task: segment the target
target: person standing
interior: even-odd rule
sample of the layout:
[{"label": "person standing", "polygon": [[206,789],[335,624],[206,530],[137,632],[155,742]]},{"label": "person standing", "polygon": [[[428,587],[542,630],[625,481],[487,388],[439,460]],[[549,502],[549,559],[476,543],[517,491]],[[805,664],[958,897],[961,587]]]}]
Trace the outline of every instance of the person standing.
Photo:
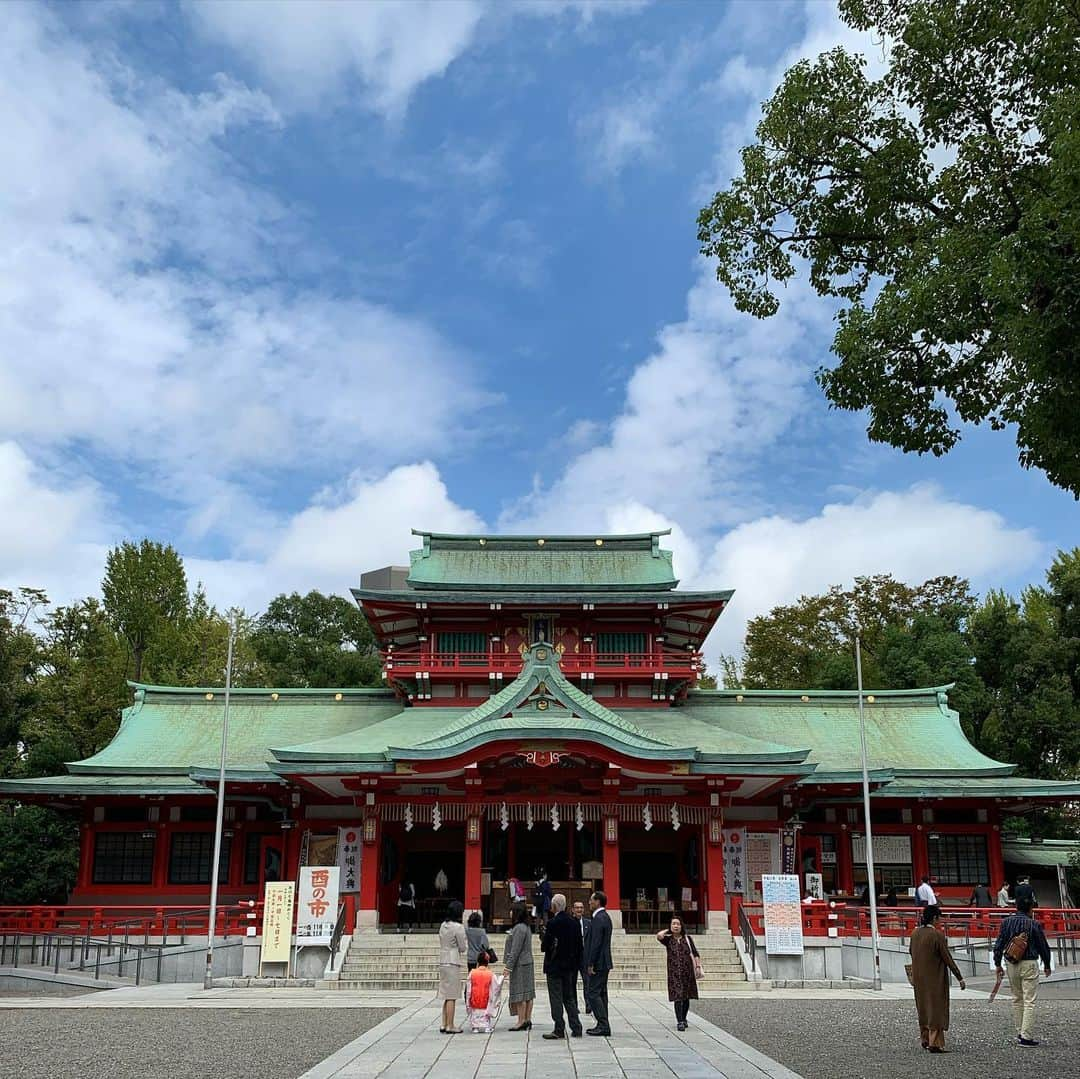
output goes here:
[{"label": "person standing", "polygon": [[1017,912],[1004,919],[993,952],[995,969],[1001,973],[1003,956],[1008,963],[1007,972],[1013,999],[1013,1017],[1019,1045],[1033,1048],[1039,1042],[1032,1037],[1039,978],[1038,964],[1041,959],[1045,977],[1051,974],[1051,954],[1043,929],[1031,916],[1032,905],[1029,897],[1022,894],[1018,884],[1016,900]]},{"label": "person standing", "polygon": [[928,876],[923,876],[920,883],[915,892],[915,900],[916,906],[923,907],[931,905],[937,905],[938,901],[934,890],[932,887]]},{"label": "person standing", "polygon": [[582,1036],[582,1027],[577,1004],[577,977],[581,962],[582,940],[580,926],[566,911],[566,898],[559,892],[550,899],[552,915],[541,942],[541,950],[544,954],[543,970],[546,980],[554,1029],[541,1037],[547,1040],[565,1039],[564,1011],[573,1037]]},{"label": "person standing", "polygon": [[416,895],[414,886],[404,878],[399,889],[398,912],[398,931],[403,931],[407,934],[409,927],[416,927]]},{"label": "person standing", "polygon": [[966,989],[966,984],[951,954],[945,934],[935,926],[942,913],[937,904],[929,904],[923,909],[920,927],[912,932],[909,948],[912,969],[911,976],[915,997],[922,1047],[933,1053],[945,1053],[945,1033],[949,1027],[950,1012],[949,971],[957,978],[961,990]]},{"label": "person standing", "polygon": [[537,872],[537,879],[535,883],[533,900],[534,905],[533,915],[537,920],[538,929],[542,927],[547,920],[551,909],[552,896],[552,887],[545,870],[541,867]]},{"label": "person standing", "polygon": [[504,975],[509,976],[508,994],[511,1010],[517,1016],[517,1025],[509,1029],[518,1031],[532,1029],[531,1017],[535,995],[534,963],[532,949],[532,938],[528,909],[524,903],[517,903],[512,910],[512,927],[507,936],[504,948]]},{"label": "person standing", "polygon": [[1014,900],[1018,907],[1023,902],[1028,904],[1030,910],[1039,906],[1036,894],[1033,887],[1030,882],[1030,876],[1024,875],[1019,877],[1013,894]]},{"label": "person standing", "polygon": [[1000,908],[1006,908],[1012,905],[1012,900],[1009,894],[1008,883],[1006,880],[1002,884],[1000,889],[997,894],[997,906]]},{"label": "person standing", "polygon": [[688,1025],[687,1020],[690,1000],[698,998],[697,978],[700,967],[700,958],[692,938],[685,931],[681,917],[673,917],[667,930],[660,931],[656,938],[667,950],[667,977],[669,1001],[673,1003],[678,1031],[685,1031]]},{"label": "person standing", "polygon": [[482,925],[482,914],[478,911],[474,911],[469,915],[466,930],[466,935],[468,942],[467,967],[471,971],[477,967],[480,953],[485,955],[490,963],[493,954],[488,936]]},{"label": "person standing", "polygon": [[969,905],[978,908],[986,908],[994,906],[994,901],[987,883],[980,883],[975,888],[969,901]]},{"label": "person standing", "polygon": [[592,918],[588,944],[589,948],[586,966],[589,979],[588,985],[589,1001],[596,1025],[588,1030],[589,1035],[610,1037],[611,1033],[609,1022],[608,995],[608,977],[613,966],[611,949],[612,923],[606,908],[607,897],[603,891],[597,891],[590,896],[589,902]]},{"label": "person standing", "polygon": [[439,968],[439,996],[442,1001],[442,1025],[439,1033],[450,1034],[460,1033],[461,1029],[454,1026],[456,1001],[463,995],[464,969],[466,965],[468,950],[468,942],[462,922],[464,908],[461,902],[454,900],[449,903],[446,920],[441,924],[439,932],[440,953]]},{"label": "person standing", "polygon": [[574,902],[572,908],[573,917],[577,920],[581,928],[582,944],[582,958],[579,972],[582,980],[582,992],[586,1015],[591,1015],[591,1005],[589,1000],[587,956],[588,952],[588,940],[592,922],[592,918],[585,914],[585,904],[580,900]]}]

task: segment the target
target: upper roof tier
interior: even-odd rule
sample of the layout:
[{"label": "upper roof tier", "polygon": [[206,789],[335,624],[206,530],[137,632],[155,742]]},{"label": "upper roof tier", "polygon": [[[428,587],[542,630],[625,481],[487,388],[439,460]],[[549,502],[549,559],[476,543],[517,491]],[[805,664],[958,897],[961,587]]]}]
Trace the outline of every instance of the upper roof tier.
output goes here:
[{"label": "upper roof tier", "polygon": [[660,548],[660,538],[671,530],[617,536],[513,536],[451,535],[413,530],[422,539],[423,547],[410,553],[410,569],[406,583],[411,590],[439,590],[621,592],[672,590],[679,584],[673,573],[672,552]]}]

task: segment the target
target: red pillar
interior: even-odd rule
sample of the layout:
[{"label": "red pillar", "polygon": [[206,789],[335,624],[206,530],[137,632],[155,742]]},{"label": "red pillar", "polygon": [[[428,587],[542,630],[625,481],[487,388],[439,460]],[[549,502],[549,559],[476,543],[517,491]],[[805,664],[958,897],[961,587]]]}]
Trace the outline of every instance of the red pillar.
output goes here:
[{"label": "red pillar", "polygon": [[854,893],[854,887],[852,853],[852,841],[850,828],[843,826],[838,834],[837,841],[837,881],[839,890],[849,896]]},{"label": "red pillar", "polygon": [[1000,826],[997,822],[1001,818],[995,813],[992,818],[996,821],[992,828],[987,831],[988,861],[988,870],[991,879],[988,883],[993,893],[997,891],[1001,884],[1006,881],[1006,874],[1004,862]]},{"label": "red pillar", "polygon": [[80,827],[80,859],[77,878],[77,887],[81,889],[89,886],[92,882],[92,873],[94,834],[92,824],[85,820]]},{"label": "red pillar", "polygon": [[705,827],[704,842],[705,880],[706,886],[704,900],[706,925],[710,928],[726,928],[726,888],[724,874],[723,839],[723,823],[722,818],[719,814],[710,818]]},{"label": "red pillar", "polygon": [[465,904],[466,912],[480,910],[481,904],[482,844],[482,829],[480,816],[471,816],[466,819],[465,838],[466,843],[465,858]]},{"label": "red pillar", "polygon": [[607,909],[617,927],[621,927],[619,860],[619,822],[616,816],[604,816],[603,821],[603,889],[607,897]]},{"label": "red pillar", "polygon": [[912,835],[913,884],[917,887],[923,876],[930,876],[929,854],[927,838],[928,826],[924,824],[915,828]]},{"label": "red pillar", "polygon": [[357,920],[357,929],[376,929],[378,924],[378,884],[380,824],[377,816],[372,815],[365,818],[362,825],[362,833]]}]

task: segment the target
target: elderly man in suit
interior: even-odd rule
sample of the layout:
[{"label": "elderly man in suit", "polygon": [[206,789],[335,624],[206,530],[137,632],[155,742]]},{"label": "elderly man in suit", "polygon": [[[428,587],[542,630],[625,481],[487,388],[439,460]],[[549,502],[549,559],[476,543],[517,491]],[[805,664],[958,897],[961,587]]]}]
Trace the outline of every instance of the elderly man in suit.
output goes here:
[{"label": "elderly man in suit", "polygon": [[579,925],[581,930],[582,944],[582,958],[579,972],[582,980],[582,989],[585,1006],[585,1015],[591,1014],[591,1007],[588,988],[588,972],[587,961],[589,936],[593,919],[585,913],[585,903],[579,900],[574,902],[572,906],[572,915]]},{"label": "elderly man in suit", "polygon": [[573,1037],[582,1036],[582,1027],[577,1004],[577,976],[581,964],[582,950],[581,930],[578,922],[567,913],[565,896],[558,893],[552,896],[551,905],[553,915],[544,932],[540,948],[544,955],[543,971],[546,978],[554,1030],[541,1036],[547,1040],[565,1039],[564,1010]]},{"label": "elderly man in suit", "polygon": [[613,966],[611,949],[612,923],[606,908],[607,897],[604,892],[595,892],[590,897],[589,903],[592,914],[592,923],[588,939],[588,951],[586,961],[588,980],[588,999],[596,1024],[587,1034],[596,1036],[610,1036],[607,983],[609,974]]}]

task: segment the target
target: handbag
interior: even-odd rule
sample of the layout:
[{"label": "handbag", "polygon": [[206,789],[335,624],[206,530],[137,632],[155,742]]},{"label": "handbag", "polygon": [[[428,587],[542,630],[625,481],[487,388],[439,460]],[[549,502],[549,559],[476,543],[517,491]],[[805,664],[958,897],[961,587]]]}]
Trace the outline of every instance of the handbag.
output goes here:
[{"label": "handbag", "polygon": [[693,967],[696,980],[700,981],[705,973],[700,957],[692,938],[688,936],[687,939],[691,950],[693,961]]},{"label": "handbag", "polygon": [[489,963],[493,964],[497,962],[497,954],[495,950],[489,947],[486,951],[486,953]]},{"label": "handbag", "polygon": [[913,973],[913,965],[909,963],[904,965],[905,972],[907,980],[910,985],[914,986]]}]

